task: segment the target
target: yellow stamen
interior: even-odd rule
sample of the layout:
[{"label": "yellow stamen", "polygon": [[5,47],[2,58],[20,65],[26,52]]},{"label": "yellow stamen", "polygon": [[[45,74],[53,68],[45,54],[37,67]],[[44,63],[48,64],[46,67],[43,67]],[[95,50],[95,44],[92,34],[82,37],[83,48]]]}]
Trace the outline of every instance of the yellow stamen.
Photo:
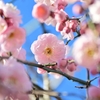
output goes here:
[{"label": "yellow stamen", "polygon": [[51,48],[46,48],[44,52],[45,54],[50,56],[52,53],[52,52]]}]

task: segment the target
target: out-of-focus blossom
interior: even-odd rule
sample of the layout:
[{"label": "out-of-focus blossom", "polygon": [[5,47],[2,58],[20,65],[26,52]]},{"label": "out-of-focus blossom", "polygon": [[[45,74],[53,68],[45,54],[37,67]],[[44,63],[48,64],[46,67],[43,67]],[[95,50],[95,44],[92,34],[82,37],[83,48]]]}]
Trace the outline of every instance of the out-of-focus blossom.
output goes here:
[{"label": "out-of-focus blossom", "polygon": [[[29,79],[29,77],[28,77],[26,72],[22,64],[18,63],[15,59],[11,57],[8,61],[7,59],[6,62],[3,67],[4,68],[0,68],[3,70],[0,70],[1,71],[3,72],[0,72],[1,73],[2,73],[1,75],[0,73],[1,81],[4,85],[5,86],[11,90],[12,91],[16,92],[20,92],[25,93],[31,90],[32,89],[32,85]],[[3,75],[2,77],[1,76],[2,75]],[[3,79],[1,78],[4,77],[3,78]]]},{"label": "out-of-focus blossom", "polygon": [[[0,100],[5,100],[5,98],[9,95],[10,95],[11,92],[10,89],[9,89],[6,87],[1,83],[0,84]],[[0,65],[0,67],[1,67],[1,66]]]},{"label": "out-of-focus blossom", "polygon": [[34,5],[32,13],[33,17],[37,18],[39,21],[43,22],[49,17],[50,13],[50,11],[47,5],[38,3]]},{"label": "out-of-focus blossom", "polygon": [[[8,97],[9,98],[12,100],[30,100],[29,95],[25,93],[12,92],[11,93]],[[9,100],[8,98],[7,100]]]},{"label": "out-of-focus blossom", "polygon": [[81,35],[86,33],[86,31],[88,28],[88,24],[84,22],[80,24],[80,30],[79,31]]},{"label": "out-of-focus blossom", "polygon": [[95,38],[95,35],[92,34],[94,34],[93,31],[87,31],[86,34],[85,34],[80,37],[74,42],[73,49],[72,51],[73,55],[74,58],[77,63],[78,64],[87,68],[92,69],[92,68],[97,66],[100,60],[100,55],[99,57],[100,53],[100,46],[99,42],[100,44],[100,39],[99,38]]},{"label": "out-of-focus blossom", "polygon": [[57,9],[57,4],[54,3],[58,0],[35,0],[35,2],[44,4],[48,6],[51,11],[53,11]]},{"label": "out-of-focus blossom", "polygon": [[0,100],[18,100],[16,99],[21,100],[29,100],[29,98],[28,94],[24,93],[11,91],[9,88],[0,83]]},{"label": "out-of-focus blossom", "polygon": [[0,56],[6,56],[7,57],[12,56],[16,58],[21,60],[25,60],[26,58],[26,51],[22,48],[18,48],[20,49],[17,49],[11,52],[6,52],[2,50],[0,50]]},{"label": "out-of-focus blossom", "polygon": [[64,11],[64,9],[68,4],[67,0],[56,0],[55,4],[57,5],[57,9],[59,10],[63,9]]},{"label": "out-of-focus blossom", "polygon": [[74,3],[81,0],[65,0],[70,4],[70,3]]},{"label": "out-of-focus blossom", "polygon": [[[78,21],[76,20],[69,20],[71,21],[68,20],[66,21],[64,21],[63,24],[59,26],[58,28],[60,29],[60,26],[61,26],[61,34],[63,37],[63,39],[66,39],[67,37],[67,40],[73,40],[74,38],[74,34],[72,33],[77,31],[78,23]],[[64,26],[64,24],[65,24],[65,25]]]},{"label": "out-of-focus blossom", "polygon": [[21,48],[18,48],[20,49],[16,49],[13,53],[13,56],[16,58],[23,60],[27,59],[26,58],[26,53],[25,49]]},{"label": "out-of-focus blossom", "polygon": [[86,100],[100,100],[100,88],[95,86],[90,86],[88,89],[88,99]]},{"label": "out-of-focus blossom", "polygon": [[5,18],[9,18],[12,24],[15,25],[19,26],[19,24],[23,21],[21,20],[20,11],[12,4],[8,3],[4,4],[5,3],[1,0],[0,3],[0,10],[2,10],[2,16]]},{"label": "out-of-focus blossom", "polygon": [[[2,35],[2,38],[5,40],[1,40],[3,41],[1,45],[1,48],[5,51],[10,52],[16,49],[20,48],[25,41],[25,35],[26,37],[25,30],[22,28],[13,26],[9,28],[8,28],[5,33],[6,34]],[[4,37],[5,38],[3,38],[3,37]]]},{"label": "out-of-focus blossom", "polygon": [[8,27],[6,22],[1,16],[0,19],[0,35],[4,33],[4,30],[5,32]]},{"label": "out-of-focus blossom", "polygon": [[20,23],[22,22],[20,14],[20,11],[12,4],[7,3],[4,8],[3,10],[4,12],[4,16],[10,18],[12,21],[12,23],[19,26]]},{"label": "out-of-focus blossom", "polygon": [[84,9],[81,5],[77,4],[78,5],[74,5],[72,9],[73,11],[73,13],[78,14],[82,14],[84,11]]},{"label": "out-of-focus blossom", "polygon": [[66,46],[63,41],[59,40],[58,39],[54,34],[48,33],[49,34],[44,34],[39,36],[38,39],[39,40],[34,41],[31,46],[31,50],[32,52],[35,56],[36,61],[41,64],[53,63],[57,63],[58,62],[65,57],[66,50]]},{"label": "out-of-focus blossom", "polygon": [[95,0],[95,2],[93,4],[89,6],[89,13],[91,18],[94,23],[100,23],[100,0]]}]

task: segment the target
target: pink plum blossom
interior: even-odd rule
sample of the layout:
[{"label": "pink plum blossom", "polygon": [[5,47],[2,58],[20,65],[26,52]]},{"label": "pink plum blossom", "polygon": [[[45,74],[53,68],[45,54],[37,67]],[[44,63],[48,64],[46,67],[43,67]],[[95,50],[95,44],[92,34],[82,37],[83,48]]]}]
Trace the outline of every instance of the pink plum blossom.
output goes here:
[{"label": "pink plum blossom", "polygon": [[44,21],[49,17],[50,13],[48,6],[44,4],[42,4],[38,3],[34,5],[32,13],[33,17],[37,18],[39,21],[43,22]]},{"label": "pink plum blossom", "polygon": [[2,10],[2,16],[5,18],[3,19],[8,18],[9,18],[11,22],[11,24],[12,22],[14,26],[15,25],[19,26],[19,24],[23,21],[21,19],[20,12],[13,4],[7,3],[6,4],[1,0],[0,1],[0,10]]},{"label": "pink plum blossom", "polygon": [[58,62],[63,58],[65,57],[66,50],[66,46],[63,41],[59,40],[58,39],[54,34],[48,33],[49,34],[44,34],[39,36],[38,39],[39,40],[34,41],[31,46],[31,50],[32,52],[35,56],[36,61],[41,64],[53,63],[57,63]]},{"label": "pink plum blossom", "polygon": [[44,4],[48,6],[51,11],[53,11],[57,9],[57,2],[56,4],[54,3],[58,0],[34,0],[35,2]]},{"label": "pink plum blossom", "polygon": [[6,52],[2,50],[0,52],[0,56],[6,56],[7,57],[12,56],[21,60],[25,60],[26,58],[26,53],[25,49],[21,48],[17,49],[13,50],[15,51],[10,52]]},{"label": "pink plum blossom", "polygon": [[23,21],[21,20],[20,11],[12,4],[8,3],[7,2],[3,8],[4,16],[11,19],[12,23],[15,25],[19,26],[19,24]]},{"label": "pink plum blossom", "polygon": [[[5,99],[9,94],[10,96],[11,91],[6,87],[2,84],[0,82],[0,100],[5,100]],[[0,65],[0,67],[1,67],[1,66]]]},{"label": "pink plum blossom", "polygon": [[76,5],[74,5],[72,9],[73,11],[73,13],[77,14],[81,14],[85,11],[84,10],[83,6],[82,6],[78,4]]},{"label": "pink plum blossom", "polygon": [[21,60],[25,60],[26,58],[26,50],[21,47],[21,48],[14,50],[16,51],[11,52],[13,57],[17,58]]},{"label": "pink plum blossom", "polygon": [[[11,94],[10,95],[8,95],[8,97],[5,98],[9,98],[7,100],[30,100],[29,95],[25,93],[11,92]],[[10,99],[9,99],[10,98]]]},{"label": "pink plum blossom", "polygon": [[2,67],[3,70],[2,71],[3,74],[1,75],[5,76],[1,82],[5,85],[3,86],[5,86],[11,90],[12,91],[16,92],[20,92],[24,93],[30,91],[32,89],[32,85],[30,81],[24,68],[23,65],[17,62],[16,59],[15,59],[11,57],[9,60],[6,60],[6,64],[5,62],[3,69]]},{"label": "pink plum blossom", "polygon": [[59,63],[59,69],[65,72],[66,72],[67,69],[67,72],[72,72],[76,71],[77,67],[77,65],[73,59],[69,57],[67,58],[62,59]]},{"label": "pink plum blossom", "polygon": [[56,0],[56,2],[55,2],[58,7],[57,6],[58,10],[64,9],[68,4],[67,0]]},{"label": "pink plum blossom", "polygon": [[[89,31],[85,32],[89,34],[85,34],[78,38],[74,43],[72,52],[73,54],[74,60],[75,58],[76,63],[87,68],[92,69],[92,68],[97,66],[99,62],[100,58],[99,54],[100,56],[100,44],[99,46],[100,39],[96,38],[95,37],[93,34],[95,33],[92,32],[90,33]],[[90,34],[92,33],[92,35]]]},{"label": "pink plum blossom", "polygon": [[25,32],[25,30],[23,28],[12,26],[11,28],[10,26],[2,36],[2,39],[4,37],[3,43],[1,45],[2,50],[9,52],[10,52],[16,49],[20,48],[25,41],[25,35],[26,37]]},{"label": "pink plum blossom", "polygon": [[0,35],[4,33],[4,32],[8,27],[6,22],[1,16],[0,19]]},{"label": "pink plum blossom", "polygon": [[88,99],[86,100],[100,100],[100,87],[92,86],[91,85],[88,89]]}]

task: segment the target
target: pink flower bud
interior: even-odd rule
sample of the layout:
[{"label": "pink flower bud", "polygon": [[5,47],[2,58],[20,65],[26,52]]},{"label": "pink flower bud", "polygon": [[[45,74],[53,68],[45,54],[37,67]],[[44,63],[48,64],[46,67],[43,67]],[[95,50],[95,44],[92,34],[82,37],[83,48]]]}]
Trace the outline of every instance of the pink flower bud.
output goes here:
[{"label": "pink flower bud", "polygon": [[44,21],[48,18],[50,14],[50,10],[49,10],[48,6],[47,6],[44,4],[37,3],[33,8],[32,15],[40,21]]},{"label": "pink flower bud", "polygon": [[74,5],[72,9],[75,14],[82,14],[84,10],[82,6],[80,5]]}]

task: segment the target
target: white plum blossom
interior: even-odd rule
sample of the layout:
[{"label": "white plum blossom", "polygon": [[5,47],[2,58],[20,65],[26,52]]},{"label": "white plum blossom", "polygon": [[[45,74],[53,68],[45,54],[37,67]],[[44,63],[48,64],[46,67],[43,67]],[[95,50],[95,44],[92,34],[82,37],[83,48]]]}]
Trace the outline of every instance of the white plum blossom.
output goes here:
[{"label": "white plum blossom", "polygon": [[89,6],[89,13],[91,18],[94,23],[100,23],[100,0],[95,0],[95,2],[93,4]]}]

